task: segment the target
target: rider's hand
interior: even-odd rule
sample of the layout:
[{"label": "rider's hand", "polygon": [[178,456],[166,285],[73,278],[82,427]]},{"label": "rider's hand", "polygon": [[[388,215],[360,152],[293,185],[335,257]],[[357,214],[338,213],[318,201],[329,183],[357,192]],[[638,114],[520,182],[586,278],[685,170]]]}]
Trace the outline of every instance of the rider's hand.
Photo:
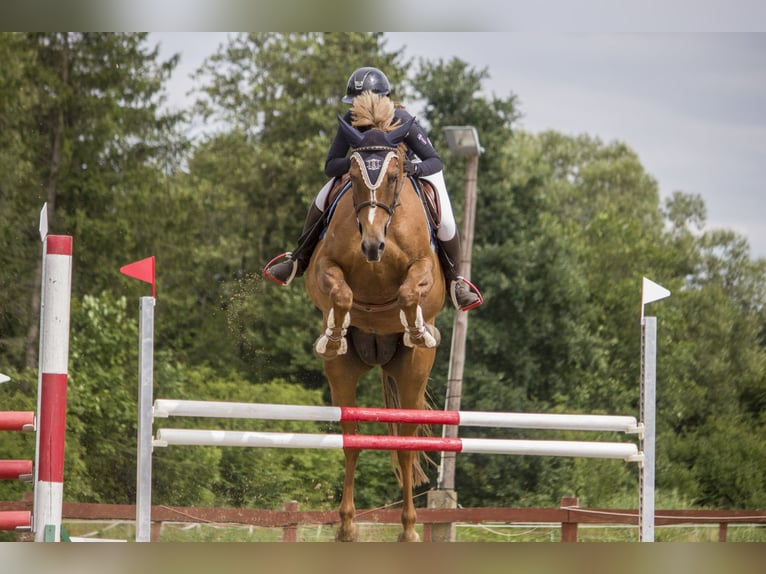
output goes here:
[{"label": "rider's hand", "polygon": [[420,166],[418,162],[413,162],[409,159],[405,159],[404,164],[404,170],[406,174],[412,176],[419,177],[420,173]]}]

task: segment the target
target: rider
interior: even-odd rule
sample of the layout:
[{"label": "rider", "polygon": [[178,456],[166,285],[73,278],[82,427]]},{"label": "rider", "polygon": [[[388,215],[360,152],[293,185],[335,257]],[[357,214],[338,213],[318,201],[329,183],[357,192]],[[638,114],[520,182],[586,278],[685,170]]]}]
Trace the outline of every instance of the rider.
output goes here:
[{"label": "rider", "polygon": [[[483,300],[477,289],[458,274],[457,265],[460,252],[460,240],[442,171],[443,167],[442,161],[422,127],[415,121],[405,139],[408,149],[408,158],[405,162],[404,171],[409,175],[428,180],[437,191],[441,208],[441,223],[437,233],[437,239],[441,255],[442,267],[452,300],[456,308],[467,311],[480,305]],[[305,272],[319,237],[314,228],[320,220],[327,197],[336,179],[349,172],[351,160],[347,156],[350,146],[339,129],[329,149],[325,165],[325,174],[331,178],[314,199],[308,214],[295,252],[284,254],[285,260],[276,262],[284,256],[278,256],[268,263],[264,269],[265,276],[281,285],[288,285],[295,276],[300,276]],[[346,95],[341,99],[345,103],[352,104],[355,97],[366,91],[388,97],[390,93],[390,83],[382,71],[373,67],[362,67],[353,72],[348,81]],[[394,116],[404,125],[412,116],[397,104]],[[343,118],[353,125],[351,110]]]}]

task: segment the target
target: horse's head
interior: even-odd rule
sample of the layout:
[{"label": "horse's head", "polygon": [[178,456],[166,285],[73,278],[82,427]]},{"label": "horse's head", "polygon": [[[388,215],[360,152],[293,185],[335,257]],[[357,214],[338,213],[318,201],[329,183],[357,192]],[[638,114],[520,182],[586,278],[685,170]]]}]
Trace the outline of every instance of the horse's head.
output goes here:
[{"label": "horse's head", "polygon": [[369,262],[379,262],[385,249],[385,238],[387,229],[392,219],[405,178],[403,170],[403,152],[399,146],[410,129],[414,119],[389,132],[376,129],[360,132],[338,115],[341,128],[352,150],[350,172],[353,200],[361,237],[361,250]]}]

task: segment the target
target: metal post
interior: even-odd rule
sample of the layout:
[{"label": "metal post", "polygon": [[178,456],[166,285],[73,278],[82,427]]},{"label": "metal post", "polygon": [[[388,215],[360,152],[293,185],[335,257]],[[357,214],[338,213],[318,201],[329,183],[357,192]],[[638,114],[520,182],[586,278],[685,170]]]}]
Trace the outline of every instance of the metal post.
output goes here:
[{"label": "metal post", "polygon": [[[468,326],[468,313],[459,311],[455,315],[453,326],[445,410],[459,411],[461,402],[463,373],[465,361],[465,345]],[[466,158],[465,209],[462,236],[461,254],[458,268],[461,275],[470,279],[476,205],[478,161],[478,137],[476,143],[477,151]],[[457,508],[457,494],[455,490],[455,474],[456,452],[442,452],[436,491],[430,492],[429,507],[436,508]],[[456,533],[454,524],[432,524],[431,535],[433,541],[455,541]],[[457,425],[444,425],[443,430],[443,438],[456,438],[458,433]]]},{"label": "metal post", "polygon": [[[468,324],[468,313],[457,311],[454,318],[448,377],[448,385],[445,406],[445,410],[460,411],[462,389],[462,382],[465,360],[465,347]],[[463,223],[461,258],[459,262],[460,274],[470,279],[472,249],[474,234],[477,174],[478,168],[478,155],[467,156],[465,193],[466,193],[464,222]],[[454,490],[456,453],[443,453],[441,464],[439,482],[439,490]],[[456,438],[458,433],[457,426],[444,426],[443,437],[448,438]]]},{"label": "metal post", "polygon": [[153,349],[154,345],[153,336],[155,297],[142,297],[140,301],[139,336],[139,376],[138,399],[138,440],[137,473],[136,526],[136,542],[151,542],[151,500],[152,478],[152,433],[153,417],[152,413],[153,393]]},{"label": "metal post", "polygon": [[644,455],[644,461],[640,464],[639,477],[639,540],[643,542],[654,542],[655,510],[655,455],[656,433],[656,363],[657,341],[657,317],[644,317],[642,323],[641,399],[641,414],[640,418],[644,426],[643,437],[641,441],[641,450]]}]

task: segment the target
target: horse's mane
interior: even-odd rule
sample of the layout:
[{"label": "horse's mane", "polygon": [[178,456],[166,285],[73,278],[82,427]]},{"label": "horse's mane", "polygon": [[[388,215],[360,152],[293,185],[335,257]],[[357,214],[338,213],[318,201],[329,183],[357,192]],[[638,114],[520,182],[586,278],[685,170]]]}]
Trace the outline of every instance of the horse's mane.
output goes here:
[{"label": "horse's mane", "polygon": [[351,109],[352,117],[352,125],[357,128],[375,128],[388,132],[399,126],[400,122],[395,120],[395,104],[390,98],[376,94],[370,91],[366,91],[355,98]]}]

